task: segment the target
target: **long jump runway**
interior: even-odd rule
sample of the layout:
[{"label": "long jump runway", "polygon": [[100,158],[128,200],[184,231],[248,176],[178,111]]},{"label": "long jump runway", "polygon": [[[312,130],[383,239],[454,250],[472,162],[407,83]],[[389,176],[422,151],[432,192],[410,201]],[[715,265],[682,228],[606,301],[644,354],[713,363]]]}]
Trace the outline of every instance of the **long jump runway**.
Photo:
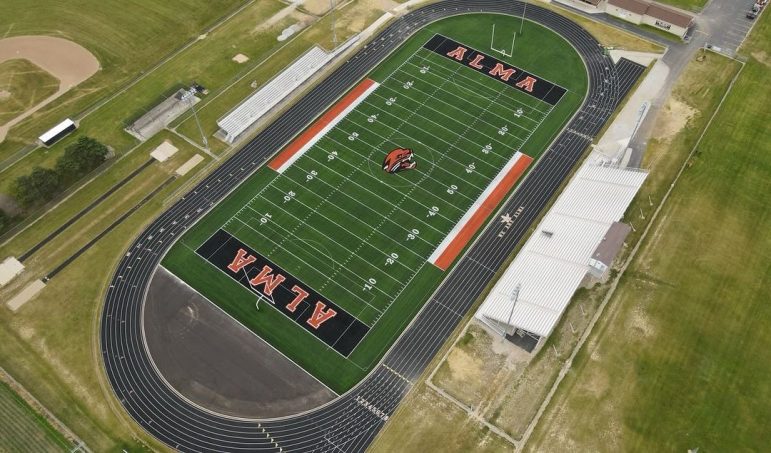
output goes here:
[{"label": "long jump runway", "polygon": [[412,11],[391,23],[384,31],[223,164],[143,231],[121,260],[109,286],[101,321],[101,351],[110,384],[126,410],[143,428],[169,446],[182,451],[238,452],[253,451],[364,451],[431,360],[527,230],[645,68],[623,59],[615,65],[605,56],[598,42],[578,25],[557,14],[534,5],[527,5],[526,18],[548,27],[568,40],[578,51],[588,68],[589,90],[583,105],[500,212],[520,213],[503,235],[495,216],[491,222],[374,371],[350,392],[315,410],[295,416],[267,421],[236,419],[206,411],[186,401],[166,385],[152,363],[145,347],[141,321],[145,293],[163,254],[181,234],[227,194],[418,29],[438,19],[471,12],[483,12],[522,15],[523,3],[510,0],[447,0]]}]

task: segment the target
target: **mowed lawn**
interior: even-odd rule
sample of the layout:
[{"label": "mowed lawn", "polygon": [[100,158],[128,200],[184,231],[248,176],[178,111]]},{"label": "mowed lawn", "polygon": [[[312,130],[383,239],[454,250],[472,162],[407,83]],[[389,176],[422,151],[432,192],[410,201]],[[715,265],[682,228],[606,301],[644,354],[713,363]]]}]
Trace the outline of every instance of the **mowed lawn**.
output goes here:
[{"label": "mowed lawn", "polygon": [[0,451],[9,453],[18,452],[68,452],[72,447],[69,442],[46,421],[44,417],[37,413],[10,388],[4,383],[0,382]]},{"label": "mowed lawn", "polygon": [[[701,10],[706,4],[708,0],[662,0],[661,3],[668,4],[675,7],[696,12]],[[751,2],[748,1],[747,4],[749,6]]]},{"label": "mowed lawn", "polygon": [[78,0],[65,2],[57,0],[3,0],[0,18],[0,36],[5,37],[28,35],[51,35],[71,40],[83,46],[98,58],[102,70],[49,106],[11,130],[5,141],[0,143],[0,161],[29,143],[33,143],[37,136],[67,115],[72,115],[90,105],[148,69],[185,43],[199,35],[202,30],[239,6],[245,0],[221,0],[214,2],[203,0],[189,0],[169,2],[150,0]]},{"label": "mowed lawn", "polygon": [[[512,64],[569,89],[555,107],[421,47],[437,32],[489,54],[489,41],[482,43],[472,30],[489,29],[494,21],[504,30],[516,21],[510,17],[475,15],[444,20],[419,33],[370,75],[382,84],[282,175],[263,167],[183,238],[163,261],[165,266],[339,393],[348,389],[369,371],[422,306],[446,273],[427,262],[430,255],[518,150],[537,159],[583,100],[587,82],[580,58],[565,41],[544,27],[528,24],[519,52],[515,51]],[[349,356],[345,358],[273,309],[254,309],[256,296],[194,253],[213,232],[222,227],[370,327],[369,333]],[[381,167],[384,155],[396,146],[414,149],[417,168],[395,176],[384,173]],[[561,61],[572,70],[560,73],[552,61]],[[527,46],[526,38],[540,46]]]},{"label": "mowed lawn", "polygon": [[59,80],[26,59],[14,59],[0,63],[0,125],[4,124],[57,91],[59,86]]},{"label": "mowed lawn", "polygon": [[766,451],[771,441],[771,328],[771,196],[771,146],[767,134],[771,37],[771,22],[766,17],[740,52],[748,57],[747,63],[634,261],[630,266],[610,304],[611,314],[579,357],[535,433],[529,450],[626,451]]}]

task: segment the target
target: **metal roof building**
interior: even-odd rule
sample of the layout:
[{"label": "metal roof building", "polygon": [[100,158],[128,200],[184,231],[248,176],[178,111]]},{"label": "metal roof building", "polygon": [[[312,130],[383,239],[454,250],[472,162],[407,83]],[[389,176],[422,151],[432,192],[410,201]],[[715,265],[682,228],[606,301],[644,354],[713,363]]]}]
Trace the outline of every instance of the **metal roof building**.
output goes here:
[{"label": "metal roof building", "polygon": [[619,221],[647,176],[645,171],[610,166],[593,153],[580,168],[513,261],[492,289],[474,316],[499,332],[511,335],[517,328],[543,338],[550,335],[575,292],[589,270],[589,261],[613,223]]}]

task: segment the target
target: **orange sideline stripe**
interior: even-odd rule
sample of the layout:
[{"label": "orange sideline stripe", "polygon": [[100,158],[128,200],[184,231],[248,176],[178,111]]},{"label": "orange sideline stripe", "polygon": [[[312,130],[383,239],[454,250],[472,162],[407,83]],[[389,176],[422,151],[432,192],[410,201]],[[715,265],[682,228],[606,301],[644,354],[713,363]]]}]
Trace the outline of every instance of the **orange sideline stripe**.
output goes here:
[{"label": "orange sideline stripe", "polygon": [[522,154],[518,160],[500,182],[488,196],[434,263],[440,269],[445,270],[452,264],[455,259],[470,241],[487,218],[495,209],[509,191],[519,179],[532,161],[532,157]]},{"label": "orange sideline stripe", "polygon": [[336,104],[325,113],[314,123],[292,142],[269,163],[268,167],[276,171],[325,127],[330,123],[344,110],[366,91],[370,87],[375,83],[370,79],[365,79],[360,84],[355,87]]}]

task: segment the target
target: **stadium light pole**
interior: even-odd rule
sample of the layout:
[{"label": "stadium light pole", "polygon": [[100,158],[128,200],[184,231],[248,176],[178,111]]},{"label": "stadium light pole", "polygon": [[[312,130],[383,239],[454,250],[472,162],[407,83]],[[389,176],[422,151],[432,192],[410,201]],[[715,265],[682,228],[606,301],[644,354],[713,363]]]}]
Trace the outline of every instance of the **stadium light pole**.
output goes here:
[{"label": "stadium light pole", "polygon": [[336,25],[336,0],[330,0],[332,17],[332,21],[333,43],[333,49],[337,47]]},{"label": "stadium light pole", "polygon": [[206,151],[210,151],[208,142],[202,129],[201,124],[197,115],[197,113],[194,107],[194,99],[193,90],[191,89],[190,91],[186,91],[183,97],[189,104],[191,110],[195,118],[203,143],[205,147]]},{"label": "stadium light pole", "polygon": [[[516,304],[518,300],[519,295],[521,288],[521,283],[518,283],[514,290],[513,289],[511,300],[512,298],[512,307],[507,321],[507,325],[511,326],[511,322]],[[504,339],[505,337],[505,329],[504,331]]]},{"label": "stadium light pole", "polygon": [[527,1],[525,0],[523,3],[523,11],[521,19],[520,31],[520,35],[522,34],[524,22],[525,14],[526,13]]}]

